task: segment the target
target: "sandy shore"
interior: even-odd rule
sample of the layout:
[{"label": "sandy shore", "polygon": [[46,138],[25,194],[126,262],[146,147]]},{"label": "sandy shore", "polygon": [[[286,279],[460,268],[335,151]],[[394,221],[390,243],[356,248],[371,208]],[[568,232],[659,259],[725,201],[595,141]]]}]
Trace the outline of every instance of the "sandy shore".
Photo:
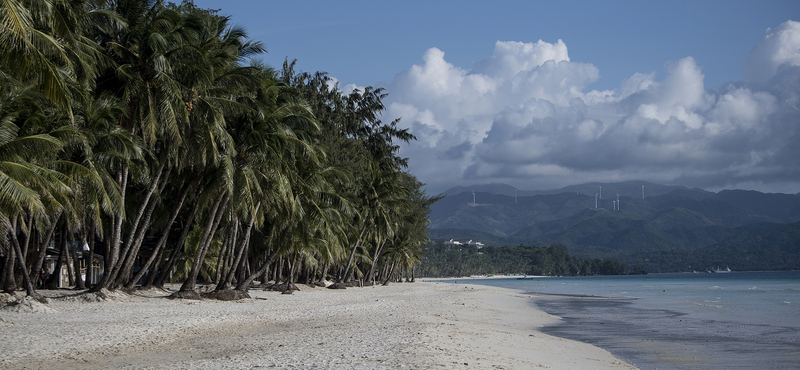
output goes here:
[{"label": "sandy shore", "polygon": [[515,291],[494,287],[419,282],[407,284],[337,290],[299,286],[302,290],[291,295],[255,290],[249,291],[253,298],[236,302],[168,300],[165,292],[150,291],[132,295],[114,293],[105,300],[93,301],[66,291],[42,292],[53,298],[48,305],[11,306],[0,309],[0,368],[29,369],[348,369],[525,369],[538,368],[563,369],[635,369],[605,351],[587,344],[545,335],[535,329],[558,319],[530,306],[530,297]]}]

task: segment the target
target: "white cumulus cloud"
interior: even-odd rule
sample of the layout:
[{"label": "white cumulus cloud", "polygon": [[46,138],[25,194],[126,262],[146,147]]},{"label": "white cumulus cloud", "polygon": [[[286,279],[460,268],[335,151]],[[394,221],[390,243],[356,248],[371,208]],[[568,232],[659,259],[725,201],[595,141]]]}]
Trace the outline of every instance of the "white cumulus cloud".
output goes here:
[{"label": "white cumulus cloud", "polygon": [[665,63],[664,77],[659,80],[653,71],[636,71],[615,90],[587,90],[587,86],[599,79],[600,71],[590,63],[571,61],[565,42],[496,42],[493,54],[465,69],[447,61],[445,51],[433,47],[424,53],[421,62],[398,74],[388,90],[387,117],[401,117],[401,126],[408,127],[420,140],[403,147],[401,155],[409,157],[411,170],[434,191],[442,191],[451,186],[500,180],[525,189],[555,187],[586,181],[616,181],[638,179],[711,188],[742,187],[785,190],[800,184],[800,129],[800,23],[789,21],[767,32],[745,62],[744,80],[720,92],[706,89],[702,68],[691,56]]},{"label": "white cumulus cloud", "polygon": [[768,29],[761,41],[753,48],[745,63],[743,76],[746,81],[765,81],[770,79],[777,73],[779,68],[783,66],[790,67],[795,67],[800,66],[800,22],[792,21],[788,21],[773,29]]}]

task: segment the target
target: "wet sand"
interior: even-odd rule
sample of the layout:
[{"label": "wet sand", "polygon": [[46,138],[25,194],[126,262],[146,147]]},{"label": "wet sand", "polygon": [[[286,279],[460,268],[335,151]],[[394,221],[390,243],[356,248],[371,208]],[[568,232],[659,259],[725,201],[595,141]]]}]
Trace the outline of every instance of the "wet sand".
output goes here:
[{"label": "wet sand", "polygon": [[541,330],[549,334],[581,341],[604,348],[625,361],[642,369],[796,369],[800,362],[800,333],[791,328],[766,325],[745,325],[730,321],[692,318],[681,312],[662,309],[645,309],[637,306],[634,299],[627,299],[536,294],[535,306],[547,312],[559,316],[564,319],[545,327]]}]

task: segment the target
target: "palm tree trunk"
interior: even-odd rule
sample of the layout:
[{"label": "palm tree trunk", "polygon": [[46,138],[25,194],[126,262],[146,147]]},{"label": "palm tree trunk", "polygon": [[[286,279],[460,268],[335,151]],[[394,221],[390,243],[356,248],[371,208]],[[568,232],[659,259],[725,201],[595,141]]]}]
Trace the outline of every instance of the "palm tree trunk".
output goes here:
[{"label": "palm tree trunk", "polygon": [[275,279],[274,280],[276,285],[283,281],[283,276],[284,258],[280,257],[276,263],[275,275]]},{"label": "palm tree trunk", "polygon": [[[125,218],[124,207],[120,214],[114,216],[114,223],[111,244],[110,258],[107,262],[106,266],[107,270],[103,277],[106,281],[104,283],[102,278],[100,284],[104,287],[110,279],[110,269],[116,264],[120,254],[120,249],[122,242],[122,224]],[[125,205],[129,170],[128,166],[125,165],[122,172],[118,178],[118,183],[120,183],[121,200],[121,204]]]},{"label": "palm tree trunk", "polygon": [[273,272],[273,277],[272,281],[274,281],[274,284],[279,284],[280,281],[282,277],[281,275],[282,273],[282,258],[279,258],[275,265]]},{"label": "palm tree trunk", "polygon": [[151,217],[157,202],[151,202],[152,195],[159,186],[161,178],[167,163],[166,156],[162,159],[155,176],[152,180],[144,199],[139,207],[135,218],[130,226],[128,239],[123,247],[122,256],[113,267],[111,278],[114,282],[111,286],[112,290],[123,285],[130,276],[130,272],[137,256],[147,230],[149,226]]},{"label": "palm tree trunk", "polygon": [[389,272],[388,276],[387,276],[385,281],[382,284],[382,285],[387,286],[392,278],[397,264],[395,261],[392,265],[391,269]]},{"label": "palm tree trunk", "polygon": [[[161,256],[164,249],[173,224],[177,218],[188,195],[193,186],[189,184],[183,191],[180,199],[174,208],[172,213],[153,252],[137,274],[125,285],[125,289],[132,289],[135,285],[142,277],[154,262]],[[154,268],[149,275],[154,278],[156,272]],[[153,279],[148,277],[148,280],[152,283]],[[158,266],[157,262],[154,267]]]},{"label": "palm tree trunk", "polygon": [[255,223],[257,213],[262,202],[258,202],[255,208],[251,213],[247,228],[239,244],[241,245],[237,248],[236,255],[232,264],[231,265],[232,267],[225,279],[217,288],[217,290],[226,289],[230,286],[236,273],[239,268],[240,263],[245,250],[246,250],[249,245],[249,241],[252,230]]},{"label": "palm tree trunk", "polygon": [[232,245],[235,232],[238,228],[238,219],[233,220],[233,225],[226,238],[219,256],[217,260],[216,272],[213,284],[217,285],[217,290],[219,290],[223,279],[224,270],[230,266],[230,255],[233,253],[230,251],[233,247]]},{"label": "palm tree trunk", "polygon": [[183,246],[194,222],[199,206],[199,202],[194,202],[189,218],[187,219],[182,228],[182,233],[177,243],[174,247],[167,262],[155,282],[155,283],[151,280],[149,284],[145,283],[145,287],[151,286],[155,286],[159,288],[163,288],[165,282],[176,262]]},{"label": "palm tree trunk", "polygon": [[36,260],[31,273],[31,278],[33,278],[39,274],[39,271],[42,267],[44,263],[46,256],[47,247],[52,239],[55,231],[57,227],[58,222],[63,211],[59,210],[55,215],[50,224],[44,238],[39,241],[38,246],[39,248]]},{"label": "palm tree trunk", "polygon": [[287,290],[295,290],[294,283],[294,277],[296,266],[298,263],[298,257],[297,253],[294,253],[294,254],[289,265],[289,272],[287,276],[286,287]]},{"label": "palm tree trunk", "polygon": [[324,284],[326,280],[327,275],[331,264],[326,262],[323,268],[322,273],[323,274],[320,275],[319,282]]},{"label": "palm tree trunk", "polygon": [[313,284],[315,281],[317,274],[317,273],[319,269],[317,264],[313,268],[309,267],[308,268],[308,272],[306,276],[305,283],[308,284]]},{"label": "palm tree trunk", "polygon": [[[114,277],[114,283],[111,288],[115,289],[124,285],[129,280],[133,266],[134,265],[145,236],[148,227],[141,227],[132,245],[127,247],[127,253],[123,253],[124,257],[120,259],[118,264],[119,268],[115,269],[116,273]],[[147,210],[146,215],[142,224],[144,225],[148,225],[156,204],[152,201]]]},{"label": "palm tree trunk", "polygon": [[388,273],[391,266],[390,265],[388,266],[384,266],[380,272],[379,275],[379,280],[381,280],[381,281],[385,279]]},{"label": "palm tree trunk", "polygon": [[386,243],[385,239],[383,242],[378,243],[377,247],[375,249],[374,255],[372,261],[372,265],[370,269],[369,279],[371,284],[371,285],[375,285],[375,280],[376,280],[375,276],[378,259],[382,250]]},{"label": "palm tree trunk", "polygon": [[68,242],[67,247],[64,253],[65,253],[66,264],[68,272],[68,286],[75,286],[75,272],[73,268],[73,261],[71,257],[71,252],[69,246],[73,246],[74,251],[74,238],[72,232],[67,232],[68,238],[67,237]]},{"label": "palm tree trunk", "polygon": [[252,237],[251,236],[242,241],[245,243],[244,247],[244,251],[237,270],[235,275],[231,281],[231,283],[234,287],[239,282],[243,280],[253,272],[255,268],[255,263],[257,263],[257,258],[253,256],[254,252],[251,247],[251,241]]},{"label": "palm tree trunk", "polygon": [[[26,261],[30,260],[27,258],[33,227],[32,229],[33,221],[33,214],[31,213],[27,217],[25,234],[23,243],[21,246],[23,256],[26,256]],[[23,266],[22,269],[23,273],[28,273],[29,277],[39,271],[35,266]]]},{"label": "palm tree trunk", "polygon": [[73,245],[71,252],[72,257],[73,269],[75,275],[74,284],[76,290],[82,290],[86,289],[84,281],[81,275],[80,260],[77,255],[77,250],[78,246]]},{"label": "palm tree trunk", "polygon": [[[19,239],[16,233],[18,221],[22,216],[12,216],[10,225],[8,229],[10,236],[11,245],[8,246],[7,254],[4,268],[5,274],[3,281],[3,290],[11,295],[17,288],[17,277],[15,273],[18,254],[23,252],[23,258],[27,250],[27,244],[29,240],[30,228],[26,231],[25,242],[25,249],[17,248],[19,245]],[[24,264],[18,267],[26,278],[30,279],[30,275],[27,268]],[[28,226],[31,223],[29,217]]]},{"label": "palm tree trunk", "polygon": [[[89,291],[91,292],[98,292],[106,287],[112,281],[111,270],[116,264],[119,258],[122,235],[122,224],[124,217],[124,207],[120,214],[112,215],[112,220],[113,226],[109,245],[106,249],[105,264],[105,270],[103,275],[99,282]],[[129,168],[126,164],[118,175],[117,181],[120,185],[121,204],[125,204]]]},{"label": "palm tree trunk", "polygon": [[61,246],[59,250],[59,255],[56,263],[50,277],[46,283],[46,289],[57,289],[60,281],[61,275],[61,270],[64,262],[64,258],[67,242],[64,229],[67,229],[63,226],[62,229]]},{"label": "palm tree trunk", "polygon": [[[250,284],[256,278],[266,273],[270,266],[274,261],[277,254],[272,252],[264,264],[258,270],[254,272],[249,275],[244,279],[237,284],[236,289],[242,291],[246,291]],[[262,284],[263,284],[268,280],[265,278]],[[278,270],[276,267],[276,274]],[[277,276],[276,278],[276,284],[277,282]]]},{"label": "palm tree trunk", "polygon": [[154,193],[160,182],[161,176],[167,163],[166,158],[163,158],[155,175],[150,184],[143,200],[138,209],[135,217],[132,221],[130,227],[127,240],[124,246],[123,255],[127,254],[127,252],[132,246],[134,241],[139,235],[139,230],[142,228],[146,228],[146,225],[142,225],[141,220],[149,206],[152,195]]},{"label": "palm tree trunk", "polygon": [[87,235],[88,249],[85,253],[86,275],[86,279],[85,284],[89,287],[96,282],[93,280],[94,264],[94,252],[96,249],[95,241],[96,239],[96,227],[93,221],[90,231]]},{"label": "palm tree trunk", "polygon": [[[267,262],[263,268],[263,273],[261,268],[258,269],[257,272],[261,272],[260,277],[260,282],[262,285],[266,285],[269,279],[269,263],[268,264]],[[256,272],[256,278],[258,278],[258,274]],[[247,283],[253,282],[251,281]]]},{"label": "palm tree trunk", "polygon": [[16,253],[12,245],[8,245],[7,249],[4,263],[3,286],[3,291],[9,294],[13,294],[17,287],[16,280],[14,273],[15,265]]},{"label": "palm tree trunk", "polygon": [[310,284],[309,278],[310,280],[311,269],[309,265],[304,258],[301,258],[298,263],[299,263],[299,268],[298,266],[296,276],[295,283]]},{"label": "palm tree trunk", "polygon": [[245,246],[245,254],[241,261],[240,266],[232,283],[235,284],[239,281],[241,281],[251,274],[251,266],[249,262],[247,255],[250,251],[250,240],[248,239]]},{"label": "palm tree trunk", "polygon": [[354,259],[355,254],[357,249],[362,241],[363,236],[366,231],[366,225],[364,225],[360,233],[359,237],[353,247],[347,264],[345,268],[343,273],[338,282],[342,282],[345,280],[349,270],[352,266]]},{"label": "palm tree trunk", "polygon": [[157,274],[160,263],[159,263],[162,259],[165,248],[163,246],[153,252],[144,267],[127,283],[124,289],[129,290],[133,290],[138,282],[147,274],[147,277],[141,286],[144,288],[152,286],[152,284]]},{"label": "palm tree trunk", "polygon": [[213,283],[217,285],[216,290],[221,290],[224,284],[226,273],[226,271],[235,269],[233,262],[233,257],[240,226],[240,221],[237,215],[235,216],[232,221],[224,243],[223,244],[223,248],[218,259],[217,267],[217,277]]},{"label": "palm tree trunk", "polygon": [[17,261],[22,270],[23,282],[25,286],[27,295],[28,296],[40,301],[46,302],[46,299],[36,292],[34,287],[33,287],[31,279],[25,268],[26,264],[24,255],[20,246],[19,241],[16,234],[16,219],[15,217],[10,231],[11,233],[11,243],[15,251]]},{"label": "palm tree trunk", "polygon": [[192,268],[180,289],[181,292],[194,291],[197,277],[202,266],[205,255],[208,247],[211,243],[227,206],[229,197],[227,192],[222,191],[216,202],[212,212],[209,214],[207,227],[202,240],[201,244],[198,248],[192,265]]}]

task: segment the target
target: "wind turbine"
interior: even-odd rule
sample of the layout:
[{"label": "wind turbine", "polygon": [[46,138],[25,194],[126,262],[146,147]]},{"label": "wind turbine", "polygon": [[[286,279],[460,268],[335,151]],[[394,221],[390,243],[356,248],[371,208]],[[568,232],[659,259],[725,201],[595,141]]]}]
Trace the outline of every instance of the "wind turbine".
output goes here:
[{"label": "wind turbine", "polygon": [[620,203],[619,199],[619,195],[617,192],[616,208],[616,210],[619,210]]},{"label": "wind turbine", "polygon": [[598,206],[598,193],[596,193],[595,196],[595,207],[597,210]]}]

